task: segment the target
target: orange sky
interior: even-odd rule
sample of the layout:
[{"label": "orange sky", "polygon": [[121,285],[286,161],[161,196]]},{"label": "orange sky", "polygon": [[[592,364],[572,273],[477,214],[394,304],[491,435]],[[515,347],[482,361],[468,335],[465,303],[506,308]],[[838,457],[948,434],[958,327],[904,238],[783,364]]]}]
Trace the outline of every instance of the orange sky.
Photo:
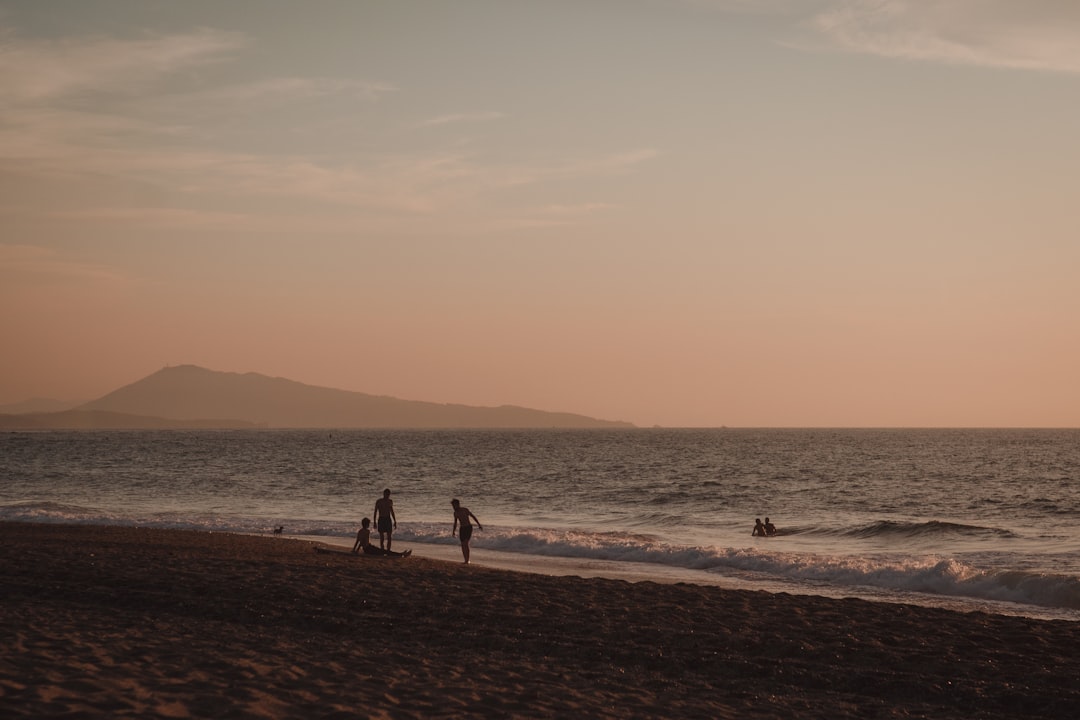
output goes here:
[{"label": "orange sky", "polygon": [[293,3],[0,2],[0,405],[38,397],[88,401],[173,363],[286,377],[306,383],[421,400],[486,405],[512,404],[664,426],[1080,426],[1080,182],[1080,6],[1070,2],[786,0],[638,0],[532,3],[477,2]]}]

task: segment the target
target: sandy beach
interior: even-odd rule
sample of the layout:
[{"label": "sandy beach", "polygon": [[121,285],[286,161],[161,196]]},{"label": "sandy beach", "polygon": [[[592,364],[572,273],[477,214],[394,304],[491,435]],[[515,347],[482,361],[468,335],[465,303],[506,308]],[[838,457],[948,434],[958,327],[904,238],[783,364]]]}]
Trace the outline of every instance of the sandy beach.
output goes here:
[{"label": "sandy beach", "polygon": [[312,542],[285,538],[112,527],[0,524],[0,717],[283,718],[578,717],[601,718],[1080,718],[1080,624],[689,585],[550,576],[485,568],[479,551],[473,566],[416,557],[400,560],[317,553]]}]

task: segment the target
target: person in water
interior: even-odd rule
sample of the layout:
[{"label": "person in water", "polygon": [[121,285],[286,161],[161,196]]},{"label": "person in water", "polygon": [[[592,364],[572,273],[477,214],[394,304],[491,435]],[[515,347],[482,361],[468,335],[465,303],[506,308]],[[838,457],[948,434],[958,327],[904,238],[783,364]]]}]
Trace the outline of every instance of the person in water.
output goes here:
[{"label": "person in water", "polygon": [[360,531],[358,531],[356,541],[352,550],[352,554],[358,554],[362,550],[364,554],[370,555],[400,557],[409,557],[412,553],[411,549],[403,552],[393,552],[387,549],[376,547],[370,542],[370,520],[366,517],[362,519]]},{"label": "person in water", "polygon": [[458,535],[465,564],[469,564],[470,560],[470,549],[469,544],[472,533],[472,526],[470,519],[475,520],[478,528],[482,530],[482,526],[478,519],[469,509],[461,506],[458,499],[453,499],[451,502],[454,514],[454,522],[452,530],[452,536],[456,533],[460,522],[460,532]]},{"label": "person in water", "polygon": [[776,534],[776,529],[775,525],[771,522],[769,517],[766,517],[764,523],[765,534],[768,536],[772,536]]},{"label": "person in water", "polygon": [[757,536],[763,537],[767,535],[766,528],[762,522],[760,518],[755,518],[755,525],[752,532],[752,536],[759,537]]},{"label": "person in water", "polygon": [[391,491],[387,488],[383,493],[383,497],[376,501],[373,513],[373,517],[379,533],[380,547],[390,551],[392,546],[392,533],[396,528],[396,516],[393,507],[393,502],[390,498]]}]

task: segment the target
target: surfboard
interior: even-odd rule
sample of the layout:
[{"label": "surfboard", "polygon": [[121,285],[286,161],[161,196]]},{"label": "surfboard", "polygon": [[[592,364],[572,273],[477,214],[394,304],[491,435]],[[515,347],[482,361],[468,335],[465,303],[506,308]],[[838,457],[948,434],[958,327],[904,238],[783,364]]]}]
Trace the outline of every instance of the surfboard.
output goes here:
[{"label": "surfboard", "polygon": [[329,548],[330,547],[315,545],[314,549],[316,553],[340,555],[352,557],[358,557],[360,554],[355,554],[348,550]]},{"label": "surfboard", "polygon": [[371,557],[375,558],[382,557],[392,557],[396,559],[401,558],[412,556],[412,550],[406,550],[403,555],[386,556],[374,555],[368,555],[365,553],[357,553],[355,554],[348,550],[331,548],[326,546],[317,545],[313,546],[316,553],[323,554],[341,555],[351,557]]}]

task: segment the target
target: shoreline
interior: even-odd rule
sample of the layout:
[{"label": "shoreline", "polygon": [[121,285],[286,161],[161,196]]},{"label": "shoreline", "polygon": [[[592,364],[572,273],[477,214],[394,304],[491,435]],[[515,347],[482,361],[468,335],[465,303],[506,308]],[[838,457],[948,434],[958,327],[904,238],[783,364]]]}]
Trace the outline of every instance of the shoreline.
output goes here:
[{"label": "shoreline", "polygon": [[[770,580],[750,580],[708,571],[664,564],[553,555],[534,555],[490,549],[473,544],[473,564],[500,570],[531,573],[557,577],[571,576],[640,582],[695,585],[735,590],[831,598],[837,600],[856,598],[876,603],[908,605],[964,612],[983,612],[988,614],[1023,617],[1039,620],[1057,620],[1080,623],[1080,613],[1069,609],[1023,604],[1009,601],[956,595],[945,595],[875,588],[814,585],[792,581]],[[394,547],[412,549],[417,556],[459,564],[462,559],[458,545],[425,543],[408,540],[397,540]],[[284,535],[291,538],[339,547],[352,548],[352,539],[328,536]]]},{"label": "shoreline", "polygon": [[0,631],[12,640],[0,658],[0,713],[6,717],[328,717],[418,718],[448,716],[507,718],[564,717],[857,718],[880,717],[989,718],[1071,718],[1080,716],[1079,623],[687,584],[544,575],[416,556],[402,560],[316,553],[313,542],[294,538],[129,527],[0,523]]},{"label": "shoreline", "polygon": [[[492,569],[537,574],[555,577],[575,576],[585,578],[599,578],[632,582],[683,583],[733,589],[749,589],[734,579],[679,567],[656,564],[551,555],[532,555],[491,549],[473,544],[471,564]],[[459,544],[440,544],[419,542],[410,540],[397,540],[394,547],[412,549],[415,557],[463,565]],[[324,536],[286,535],[282,537],[337,547],[352,548],[352,539]]]}]

